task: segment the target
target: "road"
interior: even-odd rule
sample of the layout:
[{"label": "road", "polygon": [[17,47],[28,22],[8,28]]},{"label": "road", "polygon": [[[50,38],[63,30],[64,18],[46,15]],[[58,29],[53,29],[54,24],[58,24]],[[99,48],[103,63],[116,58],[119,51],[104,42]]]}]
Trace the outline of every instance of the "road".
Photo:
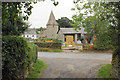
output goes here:
[{"label": "road", "polygon": [[39,52],[38,54],[38,58],[42,60],[47,64],[47,68],[45,72],[42,77],[43,78],[97,78],[97,70],[102,66],[106,64],[110,64],[111,63],[112,55],[113,54],[107,53],[79,53],[81,52],[77,53],[55,53],[43,52]]}]

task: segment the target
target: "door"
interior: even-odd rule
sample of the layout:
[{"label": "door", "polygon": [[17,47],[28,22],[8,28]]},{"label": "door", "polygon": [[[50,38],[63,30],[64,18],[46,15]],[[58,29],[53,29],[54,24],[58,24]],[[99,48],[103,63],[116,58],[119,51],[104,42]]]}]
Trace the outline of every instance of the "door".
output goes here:
[{"label": "door", "polygon": [[66,35],[66,44],[69,45],[74,45],[73,36],[74,35]]}]

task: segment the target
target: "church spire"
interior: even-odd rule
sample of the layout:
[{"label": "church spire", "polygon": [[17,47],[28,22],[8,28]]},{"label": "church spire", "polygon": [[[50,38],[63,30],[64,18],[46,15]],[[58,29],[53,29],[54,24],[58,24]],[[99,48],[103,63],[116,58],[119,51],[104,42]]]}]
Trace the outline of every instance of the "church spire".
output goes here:
[{"label": "church spire", "polygon": [[49,19],[47,25],[58,25],[58,24],[55,19],[53,12],[52,10],[51,13],[49,17]]}]

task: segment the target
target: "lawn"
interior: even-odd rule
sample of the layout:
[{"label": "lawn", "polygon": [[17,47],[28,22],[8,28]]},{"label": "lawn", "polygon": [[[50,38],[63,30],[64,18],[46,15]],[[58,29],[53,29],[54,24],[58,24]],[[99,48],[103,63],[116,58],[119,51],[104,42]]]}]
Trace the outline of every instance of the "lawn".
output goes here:
[{"label": "lawn", "polygon": [[37,58],[37,62],[33,64],[32,68],[30,72],[31,73],[29,73],[27,78],[40,78],[45,70],[47,66],[44,62],[38,59]]},{"label": "lawn", "polygon": [[59,49],[46,48],[39,48],[38,46],[38,51],[41,52],[65,52],[63,50]]},{"label": "lawn", "polygon": [[111,64],[107,64],[103,66],[98,70],[98,77],[101,78],[113,78],[111,74]]}]

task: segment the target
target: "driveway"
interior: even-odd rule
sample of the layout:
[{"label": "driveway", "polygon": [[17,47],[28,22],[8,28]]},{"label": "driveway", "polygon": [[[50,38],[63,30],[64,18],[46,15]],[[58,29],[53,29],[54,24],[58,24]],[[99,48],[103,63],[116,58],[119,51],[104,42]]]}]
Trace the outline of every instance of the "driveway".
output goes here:
[{"label": "driveway", "polygon": [[38,58],[42,60],[47,64],[47,68],[42,78],[97,78],[97,70],[102,66],[106,64],[110,64],[111,63],[112,55],[113,54],[107,53],[80,53],[80,52],[76,54],[74,53],[55,53],[43,52],[39,52],[38,54]]}]

